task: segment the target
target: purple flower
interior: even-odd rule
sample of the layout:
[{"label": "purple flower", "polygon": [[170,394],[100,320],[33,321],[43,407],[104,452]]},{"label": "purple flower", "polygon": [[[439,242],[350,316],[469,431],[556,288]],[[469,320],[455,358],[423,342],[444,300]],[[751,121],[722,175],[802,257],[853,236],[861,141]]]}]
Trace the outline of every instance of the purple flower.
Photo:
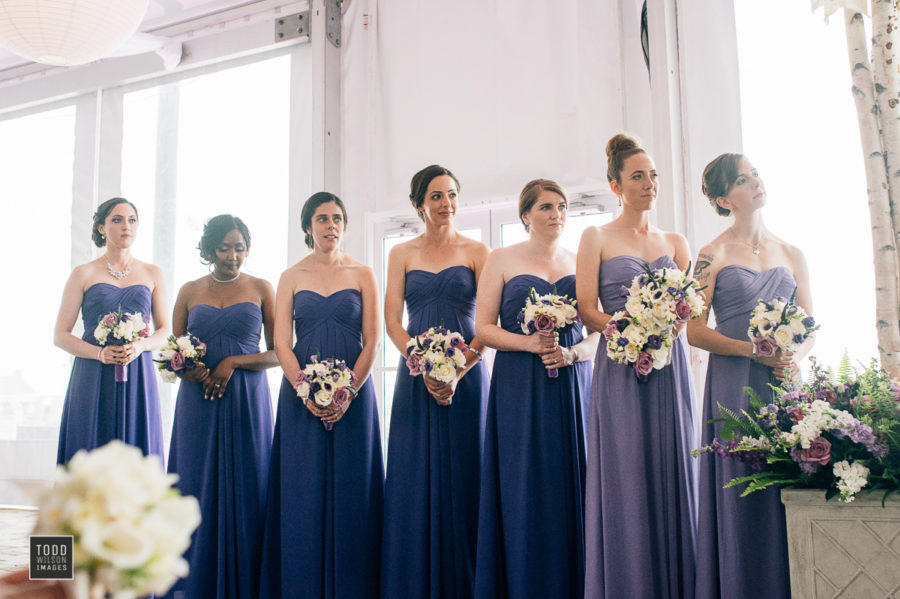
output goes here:
[{"label": "purple flower", "polygon": [[628,345],[629,341],[625,337],[621,337],[617,340],[617,344],[621,347],[624,347]]},{"label": "purple flower", "polygon": [[103,318],[103,323],[113,328],[118,323],[118,319],[116,313],[107,313]]},{"label": "purple flower", "polygon": [[455,351],[453,347],[450,347],[445,350],[445,355],[448,357],[452,357],[455,353]]},{"label": "purple flower", "polygon": [[185,365],[185,361],[184,356],[182,352],[179,351],[174,354],[170,360],[170,364],[173,371],[178,371],[183,369]]},{"label": "purple flower", "polygon": [[295,378],[295,385],[300,383],[306,381],[306,374],[303,370],[299,370],[296,375]]},{"label": "purple flower", "polygon": [[603,334],[607,339],[611,339],[615,334],[619,332],[617,325],[615,320],[610,319],[605,329]]},{"label": "purple flower", "polygon": [[341,409],[350,401],[351,397],[350,393],[347,387],[340,387],[334,391],[332,398],[332,403],[337,409]]},{"label": "purple flower", "polygon": [[524,322],[525,320],[525,314],[524,309],[522,312],[521,310],[517,316],[517,320],[520,324]]},{"label": "purple flower", "polygon": [[407,357],[406,364],[409,370],[411,376],[417,376],[422,374],[421,361],[421,355],[414,353]]},{"label": "purple flower", "polygon": [[796,344],[801,344],[806,338],[806,336],[801,334],[796,334],[793,338],[793,342]]},{"label": "purple flower", "polygon": [[432,361],[430,360],[425,360],[424,365],[424,372],[429,373],[432,371],[434,365]]},{"label": "purple flower", "polygon": [[682,300],[677,300],[675,307],[676,322],[681,323],[687,322],[691,317],[691,310],[690,305],[686,302]]},{"label": "purple flower", "polygon": [[450,343],[451,347],[455,347],[459,345],[462,341],[461,338],[456,337],[452,337],[450,341]]},{"label": "purple flower", "polygon": [[754,339],[754,342],[756,349],[757,356],[762,357],[771,357],[775,355],[777,348],[775,341],[769,337],[762,337]]},{"label": "purple flower", "polygon": [[653,369],[653,358],[647,352],[642,352],[638,357],[634,365],[635,372],[642,377],[647,377]]},{"label": "purple flower", "polygon": [[622,297],[627,297],[629,294],[629,290],[626,286],[622,285],[624,286],[620,286],[619,292],[619,296]]},{"label": "purple flower", "polygon": [[627,318],[622,318],[616,321],[616,325],[618,328],[619,332],[622,332],[629,326],[630,322]]},{"label": "purple flower", "polygon": [[809,329],[814,327],[816,323],[815,324],[815,320],[812,316],[808,316],[802,320],[802,324]]},{"label": "purple flower", "polygon": [[556,327],[556,322],[554,318],[546,314],[539,314],[534,321],[536,332],[543,334],[551,333]]},{"label": "purple flower", "polygon": [[662,338],[658,335],[653,334],[648,336],[647,341],[647,346],[651,349],[660,349],[662,345]]}]

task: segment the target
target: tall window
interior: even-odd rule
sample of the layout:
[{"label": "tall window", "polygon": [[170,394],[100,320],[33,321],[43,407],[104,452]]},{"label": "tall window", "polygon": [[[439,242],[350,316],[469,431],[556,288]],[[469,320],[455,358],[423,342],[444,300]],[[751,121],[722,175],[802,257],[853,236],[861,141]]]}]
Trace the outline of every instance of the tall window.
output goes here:
[{"label": "tall window", "polygon": [[16,490],[4,487],[7,479],[31,480],[45,478],[53,472],[61,408],[71,366],[69,355],[53,345],[54,326],[64,283],[70,271],[72,190],[75,123],[74,105],[0,121],[0,193],[4,209],[4,244],[8,251],[4,265],[4,293],[0,294],[0,313],[3,319],[4,343],[0,344],[0,494],[7,502],[16,500]]},{"label": "tall window", "polygon": [[852,359],[864,362],[877,355],[875,322],[873,258],[863,162],[853,99],[842,18],[839,13],[825,26],[820,13],[811,15],[808,3],[777,0],[735,0],[740,72],[744,151],[759,169],[769,195],[764,218],[773,233],[804,250],[809,266],[815,317],[822,325],[812,352],[823,363],[836,366],[846,349]]}]

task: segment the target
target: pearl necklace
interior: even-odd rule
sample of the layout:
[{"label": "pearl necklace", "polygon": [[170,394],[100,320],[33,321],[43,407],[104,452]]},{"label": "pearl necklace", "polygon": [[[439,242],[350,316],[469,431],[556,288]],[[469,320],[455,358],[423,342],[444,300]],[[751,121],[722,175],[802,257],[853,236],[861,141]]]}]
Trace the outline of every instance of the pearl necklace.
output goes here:
[{"label": "pearl necklace", "polygon": [[215,271],[210,273],[210,277],[215,281],[219,283],[225,284],[230,283],[236,281],[239,277],[241,273],[240,270],[232,279],[220,279],[215,276]]},{"label": "pearl necklace", "polygon": [[117,280],[120,280],[128,275],[130,271],[131,260],[130,259],[123,270],[114,270],[111,264],[106,257],[108,274]]}]

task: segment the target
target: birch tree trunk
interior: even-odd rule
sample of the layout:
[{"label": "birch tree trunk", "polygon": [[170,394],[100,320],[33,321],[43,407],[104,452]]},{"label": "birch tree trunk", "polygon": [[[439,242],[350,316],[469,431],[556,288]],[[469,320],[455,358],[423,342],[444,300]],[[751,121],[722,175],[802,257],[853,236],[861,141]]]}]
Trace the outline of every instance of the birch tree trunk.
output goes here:
[{"label": "birch tree trunk", "polygon": [[[883,144],[877,89],[894,117],[898,90],[896,76],[892,87],[878,86],[869,61],[863,18],[859,12],[845,10],[845,25],[854,96],[864,157],[874,256],[876,288],[876,313],[879,349],[882,366],[896,378],[900,378],[900,298],[898,256],[891,206],[889,173],[886,154],[896,160],[893,171],[900,170],[900,139],[894,137],[891,147],[886,150]],[[893,69],[895,77],[897,65],[892,58],[893,43],[888,39],[882,41],[878,57],[883,63],[877,69]],[[882,27],[893,27],[896,22],[891,23],[879,18]],[[888,0],[890,7],[880,6],[894,15],[892,0]],[[893,125],[895,137],[900,129],[895,117]],[[882,73],[883,80],[891,82],[891,76]],[[894,190],[900,195],[900,180]]]}]

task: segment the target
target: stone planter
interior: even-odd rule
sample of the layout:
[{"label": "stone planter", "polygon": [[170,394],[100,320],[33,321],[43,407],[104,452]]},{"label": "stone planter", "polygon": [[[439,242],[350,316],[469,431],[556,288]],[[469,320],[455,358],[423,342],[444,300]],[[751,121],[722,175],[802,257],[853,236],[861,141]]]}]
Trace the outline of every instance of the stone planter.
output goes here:
[{"label": "stone planter", "polygon": [[900,495],[891,495],[882,509],[881,504],[883,492],[875,492],[867,496],[859,496],[849,504],[840,503],[836,498],[826,502],[824,490],[784,489],[780,492],[786,510],[789,551],[792,599],[805,599],[830,597],[879,598],[900,596]]}]

